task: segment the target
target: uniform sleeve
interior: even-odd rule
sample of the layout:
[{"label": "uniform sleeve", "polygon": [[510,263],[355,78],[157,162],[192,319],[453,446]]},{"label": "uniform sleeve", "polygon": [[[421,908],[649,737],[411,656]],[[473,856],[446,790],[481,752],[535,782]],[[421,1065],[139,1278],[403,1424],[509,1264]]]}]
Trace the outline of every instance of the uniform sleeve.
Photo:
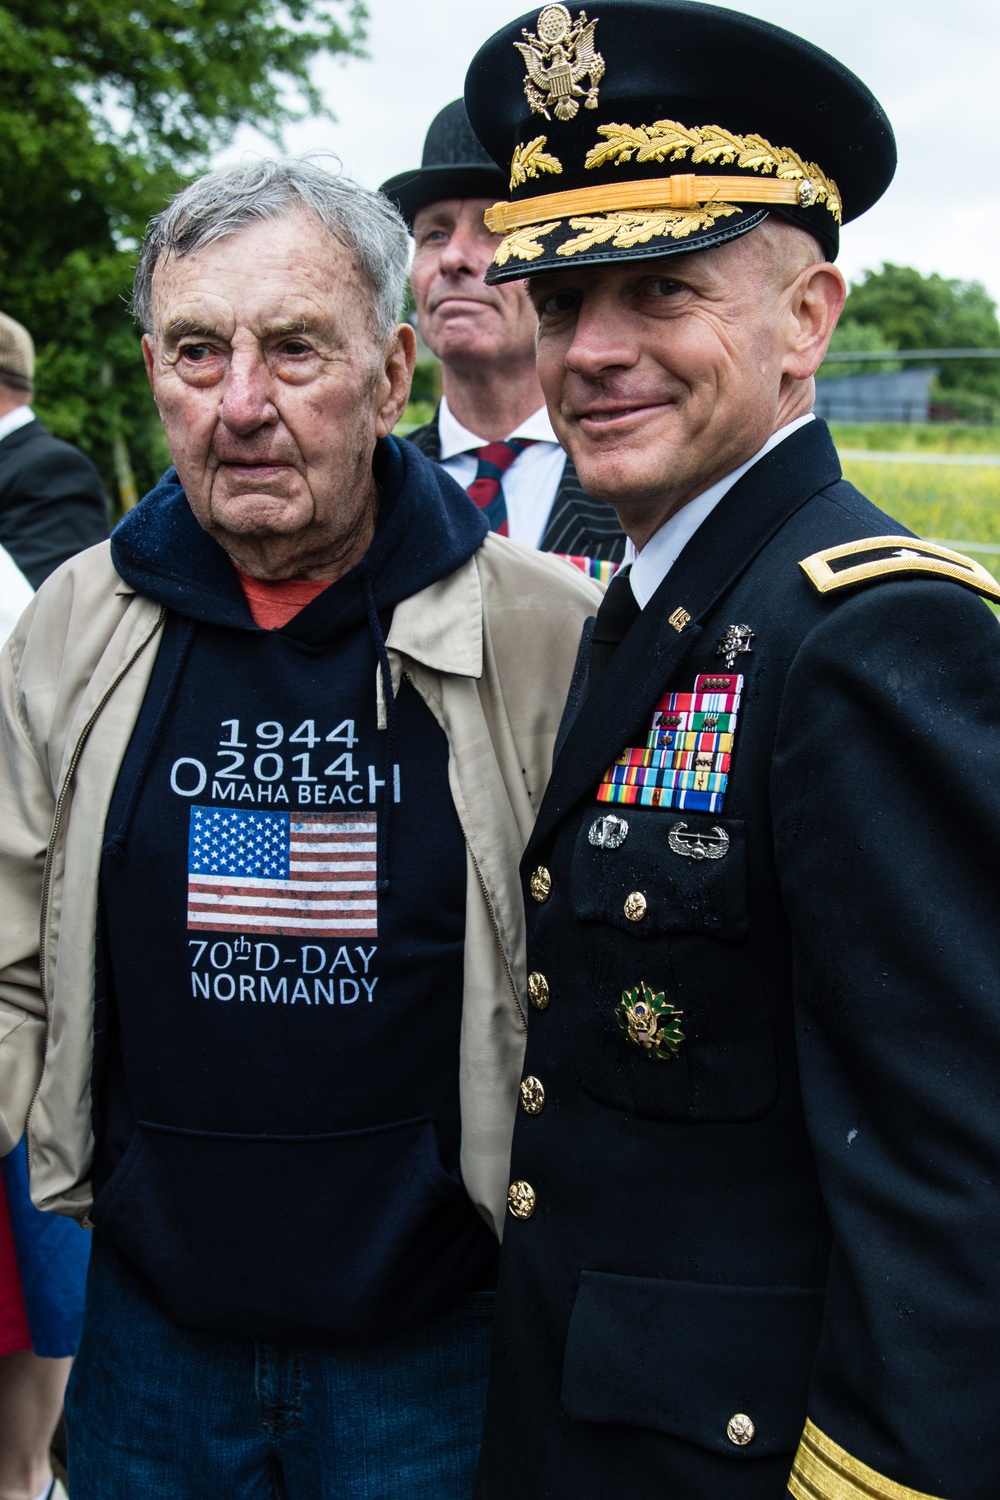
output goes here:
[{"label": "uniform sleeve", "polygon": [[0,650],[0,914],[0,1156],[13,1149],[23,1132],[28,1111],[40,1076],[45,1042],[45,1021],[38,966],[40,900],[45,856],[54,810],[52,791],[27,730],[17,698],[16,671],[25,623],[23,619],[13,637]]},{"label": "uniform sleeve", "polygon": [[0,540],[35,589],[58,567],[75,554],[108,538],[107,504],[99,475],[87,457],[66,443],[43,447],[39,455],[19,471],[15,496],[9,494],[0,521]]},{"label": "uniform sleeve", "polygon": [[980,599],[954,585],[922,580],[883,583],[835,602],[801,647],[787,678],[773,764],[772,801],[777,863],[793,940],[797,1043],[805,1111],[833,1236],[824,1328],[810,1390],[809,1419],[788,1487],[797,1500],[912,1500],[924,1494],[954,1500],[996,1500],[1000,1467],[995,1450],[995,1415],[1000,1408],[1000,935],[1000,626]]}]

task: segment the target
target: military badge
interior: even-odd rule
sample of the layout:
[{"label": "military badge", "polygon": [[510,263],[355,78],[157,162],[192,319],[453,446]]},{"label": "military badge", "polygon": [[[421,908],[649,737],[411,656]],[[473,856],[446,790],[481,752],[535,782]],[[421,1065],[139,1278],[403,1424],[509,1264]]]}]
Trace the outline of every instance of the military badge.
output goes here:
[{"label": "military badge", "polygon": [[755,635],[753,630],[745,624],[728,626],[716,649],[716,654],[724,657],[727,669],[733,670],[737,655],[751,653]]},{"label": "military badge", "polygon": [[[597,18],[590,22],[582,10],[575,23],[564,4],[551,4],[542,9],[537,22],[537,35],[522,27],[523,42],[513,43],[524,59],[527,71],[523,88],[531,110],[551,120],[550,108],[559,121],[569,121],[578,114],[580,98],[589,110],[597,107],[599,85],[605,70],[604,58],[595,50],[594,37]],[[589,88],[585,90],[581,85],[584,79],[589,79]]]},{"label": "military badge", "polygon": [[628,825],[627,821],[614,815],[606,815],[595,820],[589,829],[588,838],[591,846],[615,850],[621,846],[628,834]]},{"label": "military badge", "polygon": [[669,830],[668,837],[669,846],[674,853],[699,862],[706,860],[717,860],[725,857],[729,853],[730,839],[724,829],[718,826],[713,827],[709,832],[693,833],[687,832],[687,824],[679,821]]},{"label": "military badge", "polygon": [[644,981],[638,987],[624,992],[615,1012],[618,1023],[629,1043],[644,1050],[649,1057],[659,1060],[668,1060],[676,1057],[685,1038],[680,1028],[682,1013],[667,1001],[663,992],[654,993]]},{"label": "military badge", "polygon": [[[701,674],[695,680],[693,692],[669,692],[654,710],[645,745],[626,748],[615,764],[605,774],[596,794],[599,802],[716,813],[722,812],[744,679],[735,673],[715,675]],[[722,857],[704,852],[702,858]]]}]

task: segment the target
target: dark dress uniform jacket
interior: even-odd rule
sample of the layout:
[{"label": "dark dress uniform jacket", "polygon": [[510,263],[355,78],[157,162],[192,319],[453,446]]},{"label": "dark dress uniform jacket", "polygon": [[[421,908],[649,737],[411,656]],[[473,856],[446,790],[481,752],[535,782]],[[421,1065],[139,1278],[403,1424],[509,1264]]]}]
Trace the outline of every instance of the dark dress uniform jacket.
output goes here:
[{"label": "dark dress uniform jacket", "polygon": [[[782,1500],[806,1417],[836,1446],[905,1489],[816,1487],[819,1500],[924,1492],[954,1500],[995,1500],[1000,1493],[1000,1292],[1000,628],[975,593],[933,577],[901,576],[821,596],[798,565],[819,549],[900,529],[843,480],[826,426],[817,420],[791,435],[740,479],[694,535],[571,722],[523,863],[529,969],[547,980],[548,1006],[530,1011],[525,1068],[545,1089],[541,1113],[518,1112],[510,1175],[535,1189],[533,1216],[507,1219],[479,1495],[496,1500]],[[733,665],[746,679],[722,814],[598,804],[595,788],[625,746],[642,746],[658,699],[724,667],[716,646],[731,623],[753,628],[752,650]],[[680,1055],[660,1061],[628,1042],[614,1014],[623,993],[644,981],[683,1011]],[[667,834],[680,821],[690,833],[724,829],[728,854],[698,861],[673,852]],[[607,812],[629,824],[620,848],[593,847],[587,830]],[[753,1439],[739,1445],[726,1432],[737,1413],[753,1421]],[[542,865],[552,876],[548,899],[533,899],[528,879]],[[634,891],[646,896],[646,917],[629,921],[624,903]],[[692,617],[679,631],[668,618],[680,607]]]},{"label": "dark dress uniform jacket", "polygon": [[[623,560],[626,540],[613,510],[605,503],[590,496],[584,491],[571,460],[567,458],[540,544],[540,550],[618,562]],[[440,462],[441,446],[437,418],[432,422],[410,432],[407,436],[425,455],[436,462]]]},{"label": "dark dress uniform jacket", "polygon": [[56,438],[36,418],[0,440],[0,542],[36,589],[60,564],[81,551],[108,538],[107,504],[99,476],[90,459],[70,444]]}]

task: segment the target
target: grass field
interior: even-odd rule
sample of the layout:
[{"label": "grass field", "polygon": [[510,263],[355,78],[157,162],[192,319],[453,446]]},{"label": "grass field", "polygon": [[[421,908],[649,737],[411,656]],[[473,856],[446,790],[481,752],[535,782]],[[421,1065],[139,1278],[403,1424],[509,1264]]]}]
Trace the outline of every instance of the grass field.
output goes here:
[{"label": "grass field", "polygon": [[956,544],[1000,579],[1000,467],[906,462],[905,452],[956,454],[1000,454],[1000,431],[994,429],[918,427],[898,428],[837,425],[834,434],[839,448],[901,453],[899,462],[842,458],[845,476],[874,502],[920,536]]}]

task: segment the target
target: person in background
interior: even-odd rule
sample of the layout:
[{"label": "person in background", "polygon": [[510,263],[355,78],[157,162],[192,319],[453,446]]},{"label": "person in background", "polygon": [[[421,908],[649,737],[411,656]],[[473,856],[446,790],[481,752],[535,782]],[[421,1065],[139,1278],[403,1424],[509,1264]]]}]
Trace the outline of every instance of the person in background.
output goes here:
[{"label": "person in background", "polygon": [[522,286],[487,286],[483,280],[500,240],[484,226],[483,213],[507,191],[507,178],[486,155],[470,127],[463,100],[455,100],[439,113],[427,131],[421,168],[389,178],[380,189],[401,212],[416,242],[410,278],[421,337],[442,363],[442,399],[432,422],[408,434],[409,440],[444,467],[487,512],[492,529],[535,548],[568,556],[589,575],[607,582],[624,553],[625,537],[612,511],[588,495],[552,429],[535,369],[535,314]]},{"label": "person in background", "polygon": [[35,359],[33,342],[28,330],[0,311],[0,542],[35,589],[62,563],[80,551],[104,540],[108,534],[107,503],[99,475],[90,460],[71,444],[55,438],[33,412],[31,405]]},{"label": "person in background", "polygon": [[35,1202],[94,1229],[84,1328],[66,1402],[72,1500],[284,1495],[290,1500],[466,1500],[478,1451],[497,1253],[527,1002],[517,862],[540,802],[580,631],[602,591],[573,569],[495,536],[462,489],[414,447],[390,436],[408,399],[416,337],[399,319],[409,254],[405,225],[385,199],[310,163],[260,161],[209,174],[187,187],[152,224],[139,256],[134,295],[149,377],[176,467],[117,527],[110,543],[78,557],[40,589],[0,661],[0,1150],[27,1130]]},{"label": "person in background", "polygon": [[815,379],[847,294],[836,260],[840,233],[886,193],[896,165],[892,128],[876,98],[843,64],[803,39],[748,14],[688,0],[603,0],[588,17],[557,3],[511,21],[479,50],[466,81],[468,116],[497,164],[545,151],[562,171],[520,181],[494,216],[507,230],[488,280],[525,278],[538,319],[538,371],[553,420],[587,487],[615,508],[630,538],[630,562],[609,584],[587,645],[553,773],[522,864],[532,1006],[512,1160],[479,1488],[481,1500],[984,1500],[1000,1495],[995,1423],[1000,1406],[1000,632],[983,598],[1000,601],[1000,586],[979,563],[910,535],[844,480],[829,429],[814,415]]}]

